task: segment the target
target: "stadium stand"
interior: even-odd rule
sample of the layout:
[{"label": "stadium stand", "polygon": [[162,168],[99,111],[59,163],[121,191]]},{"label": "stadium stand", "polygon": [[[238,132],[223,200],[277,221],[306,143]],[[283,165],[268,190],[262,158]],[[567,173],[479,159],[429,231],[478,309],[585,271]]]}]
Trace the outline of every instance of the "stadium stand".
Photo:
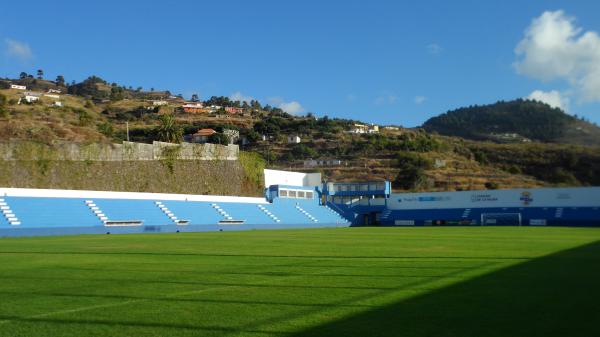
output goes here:
[{"label": "stadium stand", "polygon": [[[295,228],[374,225],[393,226],[434,225],[600,226],[600,187],[572,188],[556,188],[420,193],[391,193],[390,182],[326,183],[320,186],[302,185],[307,179],[312,184],[318,180],[316,176],[272,170],[271,181],[283,181],[287,185],[271,185],[265,188],[265,198],[119,192],[48,190],[0,188],[0,211],[0,236],[49,235],[115,233],[181,232],[278,228]],[[288,185],[293,180],[299,185]]]},{"label": "stadium stand", "polygon": [[103,224],[90,210],[84,202],[84,199],[49,198],[45,197],[38,198],[18,197],[4,197],[5,200],[19,220],[21,227],[65,227],[98,226]]}]

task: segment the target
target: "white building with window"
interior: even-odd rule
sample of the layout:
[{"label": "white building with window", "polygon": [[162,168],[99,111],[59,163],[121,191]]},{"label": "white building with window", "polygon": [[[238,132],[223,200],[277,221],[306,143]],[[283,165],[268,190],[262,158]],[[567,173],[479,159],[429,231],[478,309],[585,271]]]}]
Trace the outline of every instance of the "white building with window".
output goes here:
[{"label": "white building with window", "polygon": [[301,143],[301,138],[297,135],[289,135],[288,134],[287,139],[288,144],[294,144]]}]

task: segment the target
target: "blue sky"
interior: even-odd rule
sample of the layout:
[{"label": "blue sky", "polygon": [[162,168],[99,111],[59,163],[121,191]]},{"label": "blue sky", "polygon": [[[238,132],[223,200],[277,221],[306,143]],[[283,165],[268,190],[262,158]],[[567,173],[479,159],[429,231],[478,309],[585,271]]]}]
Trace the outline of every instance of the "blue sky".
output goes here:
[{"label": "blue sky", "polygon": [[93,2],[77,1],[28,1],[26,5],[16,0],[4,3],[0,12],[0,76],[16,77],[22,70],[32,74],[41,67],[51,79],[62,73],[68,81],[79,81],[92,74],[129,86],[170,90],[188,97],[194,92],[205,98],[215,95],[255,98],[295,113],[311,112],[384,124],[419,125],[428,118],[458,107],[532,96],[566,108],[570,112],[600,123],[600,40],[595,32],[600,32],[600,1],[423,1],[415,2],[385,1],[187,1],[151,3],[147,1],[122,1]]}]

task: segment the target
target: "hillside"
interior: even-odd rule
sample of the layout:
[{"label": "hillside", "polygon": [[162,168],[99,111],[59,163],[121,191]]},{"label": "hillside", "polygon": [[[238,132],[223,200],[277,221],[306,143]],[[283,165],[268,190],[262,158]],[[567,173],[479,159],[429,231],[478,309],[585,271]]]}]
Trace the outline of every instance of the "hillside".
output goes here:
[{"label": "hillside", "polygon": [[564,113],[561,109],[551,107],[545,103],[529,100],[519,99],[507,102],[501,101],[493,104],[460,108],[430,119],[423,124],[423,128],[430,132],[436,132],[443,135],[456,136],[474,140],[489,140],[502,143],[535,141],[587,145],[600,145],[600,128],[590,123]]},{"label": "hillside", "polygon": [[[423,129],[384,127],[377,129],[358,121],[324,117],[290,115],[279,109],[256,101],[248,102],[232,101],[226,97],[212,97],[202,102],[197,100],[187,101],[166,91],[148,91],[126,88],[93,76],[79,83],[65,84],[39,79],[0,80],[0,104],[0,141],[27,140],[50,145],[59,140],[83,143],[100,142],[107,143],[128,140],[148,143],[155,141],[179,142],[201,129],[213,128],[219,137],[211,136],[209,142],[237,141],[245,154],[254,154],[272,168],[322,172],[325,179],[337,181],[386,179],[392,181],[394,190],[452,190],[532,187],[562,185],[600,185],[600,151],[597,145],[598,127],[537,102],[525,101],[501,102],[485,107],[472,107],[459,109],[428,121]],[[27,90],[37,92],[39,99],[30,103],[23,101],[27,91],[9,88],[14,83],[27,86]],[[181,106],[189,103],[203,106],[200,113],[185,112]],[[260,181],[256,180],[243,190],[260,195]],[[239,138],[232,139],[224,135],[226,130],[239,131]],[[494,125],[483,132],[470,125]],[[584,144],[588,146],[563,145],[559,142]],[[61,94],[46,95],[51,89]],[[507,137],[508,133],[517,133],[515,137]],[[291,141],[297,135],[301,142]],[[227,112],[231,108],[237,109],[235,113]]]}]

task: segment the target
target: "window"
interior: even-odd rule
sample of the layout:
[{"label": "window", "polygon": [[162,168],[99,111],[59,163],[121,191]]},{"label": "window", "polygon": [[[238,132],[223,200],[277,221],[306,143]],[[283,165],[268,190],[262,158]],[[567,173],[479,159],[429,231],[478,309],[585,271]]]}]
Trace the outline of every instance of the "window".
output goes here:
[{"label": "window", "polygon": [[303,191],[298,191],[297,193],[297,197],[300,198],[305,198],[305,192]]},{"label": "window", "polygon": [[296,198],[296,191],[291,190],[288,192],[288,196],[291,198]]},{"label": "window", "polygon": [[286,190],[280,190],[279,192],[279,196],[284,198],[287,197],[288,197],[288,191]]},{"label": "window", "polygon": [[306,194],[306,198],[308,199],[312,199],[313,197],[313,192],[309,191],[307,191]]}]

